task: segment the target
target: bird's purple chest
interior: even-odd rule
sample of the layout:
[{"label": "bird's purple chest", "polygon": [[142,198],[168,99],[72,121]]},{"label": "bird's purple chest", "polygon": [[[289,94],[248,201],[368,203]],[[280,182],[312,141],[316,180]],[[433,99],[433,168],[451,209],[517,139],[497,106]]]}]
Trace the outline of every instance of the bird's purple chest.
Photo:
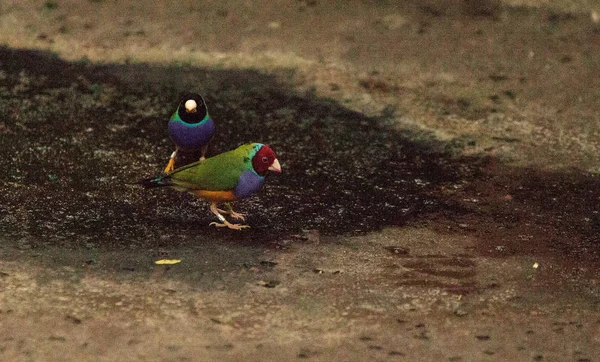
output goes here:
[{"label": "bird's purple chest", "polygon": [[264,181],[264,177],[257,174],[251,170],[245,170],[240,177],[237,185],[234,191],[235,196],[238,198],[243,198],[247,197],[260,190]]},{"label": "bird's purple chest", "polygon": [[178,120],[173,120],[169,121],[168,126],[169,135],[178,147],[187,150],[193,150],[200,149],[209,142],[215,130],[214,121],[210,118],[200,123],[194,124],[188,124]]}]

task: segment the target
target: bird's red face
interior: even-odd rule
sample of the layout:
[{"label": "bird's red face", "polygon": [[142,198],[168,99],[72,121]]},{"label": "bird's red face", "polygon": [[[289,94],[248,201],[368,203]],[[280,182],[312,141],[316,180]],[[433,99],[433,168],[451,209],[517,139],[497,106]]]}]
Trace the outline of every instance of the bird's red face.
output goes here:
[{"label": "bird's red face", "polygon": [[267,145],[263,145],[258,151],[252,159],[252,164],[254,169],[258,174],[263,175],[268,171],[272,171],[276,172],[281,173],[281,167],[279,163],[273,150]]}]

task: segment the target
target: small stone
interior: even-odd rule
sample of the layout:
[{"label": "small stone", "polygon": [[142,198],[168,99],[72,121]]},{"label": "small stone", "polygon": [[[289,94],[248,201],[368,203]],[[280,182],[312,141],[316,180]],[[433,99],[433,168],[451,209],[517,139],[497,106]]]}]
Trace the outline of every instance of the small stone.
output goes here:
[{"label": "small stone", "polygon": [[393,254],[398,255],[408,255],[410,251],[408,248],[397,246],[389,246],[385,248]]},{"label": "small stone", "polygon": [[259,262],[260,264],[260,265],[271,268],[275,267],[278,263],[273,261],[264,260]]},{"label": "small stone", "polygon": [[459,308],[458,308],[454,311],[454,315],[461,317],[465,316],[469,313],[463,309]]},{"label": "small stone", "polygon": [[77,324],[77,325],[82,323],[82,321],[81,319],[76,317],[72,315],[68,315],[64,318],[67,320],[73,323],[73,324]]},{"label": "small stone", "polygon": [[257,283],[257,284],[264,287],[269,288],[274,288],[281,283],[279,282],[281,281],[274,280],[266,281],[262,281],[262,280]]},{"label": "small stone", "polygon": [[310,243],[319,243],[320,241],[320,234],[319,230],[303,230],[301,236],[301,238],[305,240]]}]

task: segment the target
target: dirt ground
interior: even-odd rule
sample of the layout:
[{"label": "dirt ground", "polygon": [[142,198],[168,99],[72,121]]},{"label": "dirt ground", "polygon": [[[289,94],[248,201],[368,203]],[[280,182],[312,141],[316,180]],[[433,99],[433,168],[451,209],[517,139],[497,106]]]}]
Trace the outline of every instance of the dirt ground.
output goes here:
[{"label": "dirt ground", "polygon": [[[596,361],[600,352],[599,214],[600,58],[600,4],[596,1],[373,1],[181,1],[2,1],[0,7],[0,167],[4,170],[0,182],[0,361],[272,361],[295,360],[336,361],[393,360],[418,361]],[[210,228],[211,215],[205,202],[168,190],[143,190],[135,181],[160,173],[173,147],[166,131],[166,120],[175,108],[179,92],[192,90],[203,94],[217,127],[210,156],[253,140],[272,144],[282,164],[283,174],[268,177],[266,187],[254,197],[238,203],[252,228],[240,232]],[[153,264],[158,259],[181,259],[181,263],[169,266]]]}]

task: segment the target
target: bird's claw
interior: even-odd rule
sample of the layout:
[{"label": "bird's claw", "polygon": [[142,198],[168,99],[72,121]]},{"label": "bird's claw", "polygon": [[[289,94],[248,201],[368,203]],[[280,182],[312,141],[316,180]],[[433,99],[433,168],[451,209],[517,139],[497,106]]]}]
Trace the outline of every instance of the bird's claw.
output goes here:
[{"label": "bird's claw", "polygon": [[245,228],[250,228],[250,226],[249,225],[235,224],[230,223],[225,220],[223,223],[212,222],[208,225],[210,226],[221,227],[227,227],[234,230],[241,230]]},{"label": "bird's claw", "polygon": [[230,209],[231,210],[226,210],[216,209],[221,213],[226,214],[232,217],[232,218],[240,220],[245,221],[245,215],[247,214],[238,213]]},{"label": "bird's claw", "polygon": [[243,221],[245,221],[245,214],[239,213],[232,211],[229,214],[232,218],[237,219]]}]

